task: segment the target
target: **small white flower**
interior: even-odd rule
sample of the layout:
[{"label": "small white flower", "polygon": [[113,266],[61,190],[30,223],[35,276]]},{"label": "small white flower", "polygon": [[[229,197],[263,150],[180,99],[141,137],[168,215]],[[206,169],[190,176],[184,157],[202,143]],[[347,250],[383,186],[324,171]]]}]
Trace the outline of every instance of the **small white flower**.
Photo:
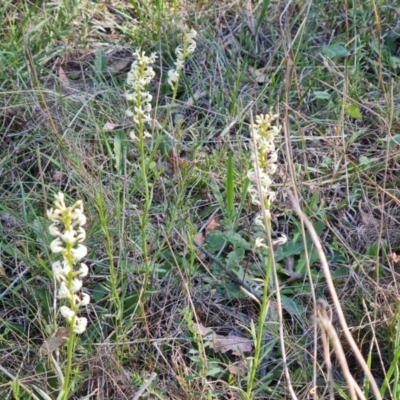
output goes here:
[{"label": "small white flower", "polygon": [[78,276],[82,278],[82,277],[86,277],[87,276],[89,272],[89,268],[88,267],[85,263],[81,263],[80,269],[78,271]]},{"label": "small white flower", "polygon": [[71,283],[70,290],[74,293],[78,292],[82,287],[82,281],[80,279],[76,278],[74,278]]},{"label": "small white flower", "polygon": [[168,71],[168,83],[172,88],[177,81],[179,77],[179,73],[174,69]]},{"label": "small white flower", "polygon": [[54,200],[55,198],[54,203],[56,208],[61,210],[65,210],[66,208],[64,200],[65,195],[61,192],[59,192],[55,195]]},{"label": "small white flower", "polygon": [[87,221],[86,216],[81,212],[72,212],[71,215],[72,220],[73,218],[73,222],[72,226],[74,227],[77,226],[81,227],[85,225]]},{"label": "small white flower", "polygon": [[268,249],[268,247],[265,242],[263,238],[257,237],[255,243],[255,247],[258,248],[263,248]]},{"label": "small white flower", "polygon": [[75,248],[72,248],[71,251],[73,258],[75,262],[82,260],[87,254],[87,247],[81,244],[77,244],[79,245]]},{"label": "small white flower", "polygon": [[77,242],[81,242],[85,241],[86,237],[86,231],[81,227],[79,227],[76,233],[77,234],[75,239]]},{"label": "small white flower", "polygon": [[265,230],[264,218],[263,218],[262,214],[258,214],[255,218],[254,222],[255,224],[255,225],[259,226]]},{"label": "small white flower", "polygon": [[73,321],[72,320],[75,316],[76,315],[74,311],[72,311],[69,307],[65,306],[61,306],[60,308],[60,312],[63,317],[69,322]]},{"label": "small white flower", "polygon": [[75,240],[76,233],[75,231],[71,229],[72,230],[67,230],[62,233],[60,237],[64,243],[68,243],[72,244],[74,243],[76,239]]},{"label": "small white flower", "polygon": [[65,281],[62,281],[59,288],[57,295],[58,298],[63,299],[61,298],[71,299],[72,297],[70,291],[67,287]]},{"label": "small white flower", "polygon": [[187,50],[189,54],[190,52],[190,54],[194,52],[196,48],[196,44],[197,43],[193,42],[188,46]]},{"label": "small white flower", "polygon": [[88,305],[90,302],[90,295],[86,293],[82,293],[80,299],[77,295],[76,298],[76,305],[79,307]]},{"label": "small white flower", "polygon": [[61,233],[59,229],[56,224],[51,224],[49,227],[49,232],[51,236],[61,236]]},{"label": "small white flower", "polygon": [[53,253],[57,253],[64,252],[65,249],[64,248],[62,245],[62,241],[58,238],[57,238],[53,240],[50,245],[50,248]]},{"label": "small white flower", "polygon": [[129,101],[135,102],[137,97],[136,93],[134,92],[126,92],[125,94],[125,98],[128,102]]},{"label": "small white flower", "polygon": [[87,318],[83,317],[79,318],[76,318],[75,322],[76,324],[73,328],[74,332],[78,334],[83,334],[81,333],[85,332],[87,325]]},{"label": "small white flower", "polygon": [[137,141],[139,140],[137,136],[134,131],[131,131],[129,135],[130,137],[133,141]]},{"label": "small white flower", "polygon": [[285,244],[285,242],[286,244],[288,239],[287,236],[284,234],[282,234],[282,236],[273,240],[273,245],[276,246],[274,245],[279,245],[281,246]]},{"label": "small white flower", "polygon": [[62,262],[58,261],[52,263],[52,268],[53,274],[54,276],[57,281],[65,281],[67,277],[71,270],[71,269],[67,262],[63,261]]}]

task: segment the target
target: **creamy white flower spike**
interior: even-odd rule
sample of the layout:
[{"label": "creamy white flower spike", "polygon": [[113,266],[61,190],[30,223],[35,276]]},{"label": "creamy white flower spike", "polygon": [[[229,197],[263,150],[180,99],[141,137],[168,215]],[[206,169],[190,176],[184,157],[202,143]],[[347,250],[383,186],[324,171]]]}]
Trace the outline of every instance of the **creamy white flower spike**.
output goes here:
[{"label": "creamy white flower spike", "polygon": [[81,278],[88,275],[89,269],[86,264],[80,262],[79,269],[75,270],[73,266],[87,255],[87,247],[82,244],[86,237],[86,232],[83,227],[86,223],[86,218],[83,212],[83,204],[81,200],[77,201],[71,207],[66,207],[64,194],[60,192],[55,196],[54,209],[50,209],[47,213],[48,218],[52,223],[49,227],[49,234],[56,238],[51,242],[50,247],[51,251],[56,254],[61,253],[63,259],[52,263],[52,269],[55,280],[60,283],[57,293],[57,298],[64,299],[69,303],[69,307],[64,305],[59,308],[60,313],[70,325],[73,332],[78,333],[83,333],[87,325],[87,318],[78,318],[76,315],[80,307],[88,305],[90,301],[90,296],[85,293],[79,294],[82,287],[82,282]]},{"label": "creamy white flower spike", "polygon": [[[273,182],[272,177],[276,172],[278,156],[275,146],[274,140],[281,130],[280,126],[272,125],[279,115],[276,114],[257,115],[255,123],[252,127],[251,134],[254,139],[254,147],[252,155],[253,167],[248,171],[247,175],[251,183],[248,190],[253,204],[261,207],[263,205],[264,212],[257,215],[255,219],[255,224],[265,230],[266,226],[264,218],[271,219],[271,211],[270,213],[271,204],[276,200],[276,193],[270,188]],[[262,238],[256,238],[255,245],[256,248],[269,248]],[[284,244],[288,238],[283,237],[273,241],[273,244]]]},{"label": "creamy white flower spike", "polygon": [[[133,103],[133,107],[128,108],[126,115],[133,118],[134,122],[138,125],[142,124],[151,120],[150,115],[152,109],[151,105],[152,97],[150,93],[146,89],[147,86],[155,76],[155,73],[150,64],[154,63],[157,57],[154,52],[150,56],[146,56],[144,52],[140,50],[135,51],[136,59],[132,64],[131,69],[127,77],[127,84],[131,89],[125,93],[126,100]],[[133,131],[131,135],[132,139],[135,140],[135,132]]]},{"label": "creamy white flower spike", "polygon": [[[280,133],[280,127],[271,125],[279,115],[276,114],[256,115],[256,122],[252,128],[252,133],[255,143],[255,148],[251,158],[257,161],[252,169],[249,170],[247,175],[251,183],[249,191],[253,204],[261,206],[261,200],[264,204],[264,209],[269,210],[271,204],[275,199],[275,194],[271,188],[272,182],[271,176],[276,172],[277,167],[276,163],[278,158],[274,142],[275,137]],[[258,188],[258,181],[260,184],[260,188]],[[258,163],[258,170],[255,169]]]},{"label": "creamy white flower spike", "polygon": [[180,74],[184,66],[184,63],[188,56],[194,52],[196,48],[196,44],[195,39],[197,36],[197,32],[193,29],[192,29],[184,34],[183,46],[179,46],[175,49],[175,53],[177,57],[175,64],[175,68],[168,71],[168,84],[173,88],[174,88],[179,79]]}]

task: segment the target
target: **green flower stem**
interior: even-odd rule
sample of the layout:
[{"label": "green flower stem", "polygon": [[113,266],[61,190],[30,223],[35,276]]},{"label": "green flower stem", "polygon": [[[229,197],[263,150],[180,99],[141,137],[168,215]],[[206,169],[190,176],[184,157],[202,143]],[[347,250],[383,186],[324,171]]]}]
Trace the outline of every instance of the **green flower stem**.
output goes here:
[{"label": "green flower stem", "polygon": [[[144,208],[140,223],[142,240],[142,248],[145,267],[145,275],[142,288],[139,297],[139,304],[141,303],[146,292],[148,285],[150,273],[150,264],[148,255],[147,236],[146,232],[148,215],[151,204],[151,197],[149,184],[147,170],[147,165],[145,143],[145,133],[144,135],[145,128],[143,119],[143,115],[139,114],[138,119],[139,141],[138,145],[140,153],[141,164],[142,180],[144,188]],[[140,94],[138,97],[138,107],[142,105]],[[140,90],[138,90],[139,94]]]},{"label": "green flower stem", "polygon": [[[260,364],[260,357],[262,349],[264,329],[264,327],[267,317],[269,300],[268,293],[270,279],[273,263],[273,258],[274,256],[272,247],[271,232],[271,219],[267,217],[264,212],[264,217],[266,229],[268,237],[268,241],[270,246],[270,250],[268,252],[268,257],[266,266],[266,270],[264,278],[263,293],[258,322],[258,327],[253,360],[251,367],[250,376],[248,382],[247,390],[246,395],[246,399],[250,400],[254,382],[257,371]],[[269,211],[269,206],[265,208]]]},{"label": "green flower stem", "polygon": [[[73,297],[74,293],[70,290],[71,297],[70,302],[70,306],[71,310],[75,312],[75,316],[72,319],[69,324],[69,332],[67,346],[67,364],[65,370],[63,390],[63,395],[62,400],[67,400],[69,395],[70,387],[70,380],[72,368],[72,361],[75,347],[76,339],[76,334],[73,329],[75,325],[76,321],[76,312],[78,307],[76,305]],[[66,241],[66,250],[65,259],[71,268],[67,278],[68,282],[67,288],[71,288],[74,274],[73,269],[74,262],[72,254],[72,243]],[[64,220],[65,227],[69,229],[71,221],[68,216]]]}]

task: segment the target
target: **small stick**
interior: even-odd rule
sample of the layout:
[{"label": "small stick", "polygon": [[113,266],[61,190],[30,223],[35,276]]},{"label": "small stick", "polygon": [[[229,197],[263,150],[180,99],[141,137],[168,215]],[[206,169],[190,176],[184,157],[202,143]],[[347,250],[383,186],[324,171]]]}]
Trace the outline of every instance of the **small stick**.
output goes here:
[{"label": "small stick", "polygon": [[152,372],[150,376],[147,380],[136,393],[132,400],[138,400],[145,391],[147,388],[151,383],[157,376],[158,375],[154,372]]}]

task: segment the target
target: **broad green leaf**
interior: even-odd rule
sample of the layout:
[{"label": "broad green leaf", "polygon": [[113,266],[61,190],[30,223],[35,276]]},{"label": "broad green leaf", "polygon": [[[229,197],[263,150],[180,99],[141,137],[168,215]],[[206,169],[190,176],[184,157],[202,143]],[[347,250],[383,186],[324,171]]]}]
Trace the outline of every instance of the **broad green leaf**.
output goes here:
[{"label": "broad green leaf", "polygon": [[361,119],[362,117],[362,115],[360,109],[357,104],[352,103],[347,105],[346,110],[347,114],[351,117],[355,119]]},{"label": "broad green leaf", "polygon": [[282,295],[281,294],[281,299],[283,308],[293,317],[298,318],[302,316],[304,312],[304,308],[293,298]]},{"label": "broad green leaf", "polygon": [[390,63],[392,67],[396,68],[400,68],[400,59],[399,57],[391,56],[390,59]]},{"label": "broad green leaf", "polygon": [[337,44],[333,44],[335,45],[323,45],[322,50],[323,54],[330,58],[340,58],[344,57],[348,55],[348,52],[346,48],[341,45]]},{"label": "broad green leaf", "polygon": [[365,156],[361,156],[359,159],[359,164],[362,165],[370,165],[371,163],[370,159],[369,158]]},{"label": "broad green leaf", "polygon": [[319,100],[330,100],[331,98],[331,94],[327,91],[313,91],[314,99]]}]

